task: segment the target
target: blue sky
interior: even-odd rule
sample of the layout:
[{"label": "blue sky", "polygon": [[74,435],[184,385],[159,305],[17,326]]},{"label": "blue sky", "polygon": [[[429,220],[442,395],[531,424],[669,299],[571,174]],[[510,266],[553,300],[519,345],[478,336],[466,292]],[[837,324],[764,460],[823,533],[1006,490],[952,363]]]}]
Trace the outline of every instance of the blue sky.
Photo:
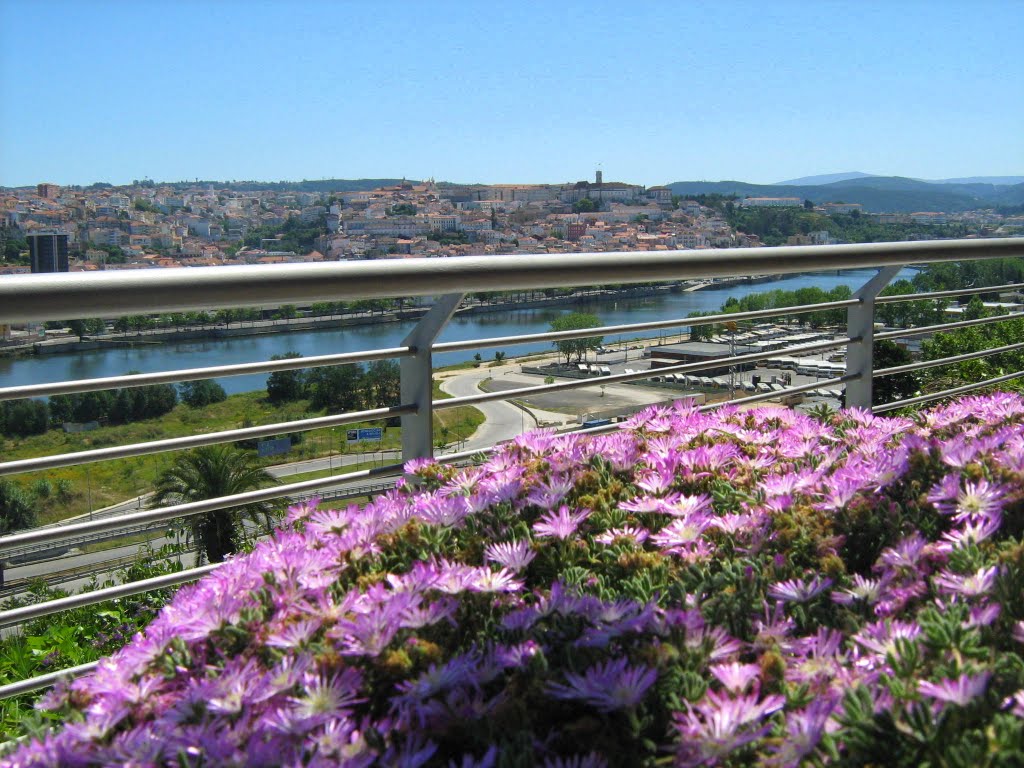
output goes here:
[{"label": "blue sky", "polygon": [[805,175],[851,170],[926,178],[1024,174],[1024,58],[1020,47],[1024,0],[900,0],[729,2],[452,2],[199,0],[0,0],[0,185],[116,183],[149,177],[157,180],[403,177],[485,183],[560,182],[591,177],[599,163],[606,178],[650,185],[693,179],[773,182]]}]

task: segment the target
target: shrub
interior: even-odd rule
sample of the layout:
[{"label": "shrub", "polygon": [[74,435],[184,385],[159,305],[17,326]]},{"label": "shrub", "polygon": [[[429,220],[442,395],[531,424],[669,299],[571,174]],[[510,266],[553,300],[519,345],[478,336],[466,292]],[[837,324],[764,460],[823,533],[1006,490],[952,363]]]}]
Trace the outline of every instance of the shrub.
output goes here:
[{"label": "shrub", "polygon": [[287,527],[193,586],[185,587],[141,637],[88,677],[56,690],[44,700],[50,711],[85,721],[17,751],[18,763],[119,764],[131,759],[163,764],[196,753],[211,763],[407,765],[710,765],[885,764],[1017,765],[1024,761],[1024,399],[997,393],[954,403],[909,420],[846,410],[825,422],[782,408],[700,410],[686,403],[636,414],[616,433],[590,437],[534,432],[498,449],[482,466],[455,468],[417,460],[406,467],[417,479],[362,508],[322,511],[313,504],[292,508]]}]

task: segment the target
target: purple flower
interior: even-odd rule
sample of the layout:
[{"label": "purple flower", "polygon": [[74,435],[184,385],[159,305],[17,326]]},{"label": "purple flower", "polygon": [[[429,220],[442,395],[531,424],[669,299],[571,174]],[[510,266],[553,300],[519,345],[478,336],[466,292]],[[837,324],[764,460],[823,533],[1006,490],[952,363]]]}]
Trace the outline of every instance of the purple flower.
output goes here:
[{"label": "purple flower", "polygon": [[854,573],[850,587],[834,591],[831,599],[838,604],[849,606],[859,601],[871,606],[878,601],[881,592],[887,584],[888,579],[868,579]]},{"label": "purple flower", "polygon": [[804,758],[813,752],[826,732],[838,728],[838,723],[829,719],[839,704],[839,696],[834,694],[815,697],[805,709],[786,713],[786,735],[772,756],[768,764],[780,768],[796,768],[801,765]]},{"label": "purple flower", "polygon": [[1024,689],[1021,689],[1005,699],[1003,703],[1003,708],[1008,710],[1017,717],[1024,719]]},{"label": "purple flower", "polygon": [[595,542],[611,546],[619,540],[624,539],[631,541],[635,545],[642,544],[649,536],[649,531],[645,528],[637,526],[628,525],[607,530],[594,538]]},{"label": "purple flower", "polygon": [[548,683],[547,689],[555,698],[584,701],[604,713],[637,706],[643,699],[648,689],[653,685],[657,678],[656,670],[643,666],[630,666],[627,658],[619,658],[591,667],[582,675],[566,673],[567,684]]},{"label": "purple flower", "polygon": [[964,674],[953,680],[945,679],[938,683],[927,681],[921,681],[918,685],[918,690],[922,695],[934,698],[936,702],[951,703],[962,707],[967,705],[985,691],[992,674],[989,670],[972,676]]},{"label": "purple flower", "polygon": [[712,525],[713,518],[705,512],[696,512],[688,516],[677,518],[660,531],[651,537],[651,541],[667,552],[685,554],[691,551],[701,540],[703,532]]},{"label": "purple flower", "polygon": [[303,694],[291,699],[297,716],[304,719],[314,719],[320,722],[336,719],[348,713],[355,704],[366,700],[358,695],[362,681],[362,672],[350,666],[335,676],[307,674],[302,682]]},{"label": "purple flower", "polygon": [[696,706],[687,704],[687,711],[676,714],[675,724],[680,736],[680,747],[677,756],[677,766],[689,767],[716,763],[740,748],[766,735],[772,726],[763,720],[784,706],[786,700],[780,695],[771,695],[759,701],[757,695],[746,695],[733,698],[725,694],[719,694],[712,690]]},{"label": "purple flower", "polygon": [[729,691],[733,693],[744,693],[754,681],[759,680],[760,668],[757,664],[743,664],[738,662],[723,663],[708,667],[712,673],[723,685]]},{"label": "purple flower", "polygon": [[814,576],[806,581],[792,579],[777,583],[771,586],[768,591],[768,596],[783,602],[803,603],[809,601],[823,592],[833,583],[831,579]]},{"label": "purple flower", "polygon": [[994,587],[1001,570],[997,565],[981,569],[973,574],[961,575],[943,571],[935,577],[933,582],[940,592],[947,594],[958,595],[966,597],[977,597],[988,594]]},{"label": "purple flower", "polygon": [[536,553],[531,550],[530,542],[523,540],[516,540],[488,545],[485,550],[485,559],[515,571],[519,571],[523,569],[536,557]]},{"label": "purple flower", "polygon": [[563,540],[567,539],[575,533],[580,523],[586,519],[590,514],[589,510],[580,510],[571,513],[567,506],[563,505],[555,512],[550,512],[539,519],[533,526],[534,532],[541,537],[551,537]]}]

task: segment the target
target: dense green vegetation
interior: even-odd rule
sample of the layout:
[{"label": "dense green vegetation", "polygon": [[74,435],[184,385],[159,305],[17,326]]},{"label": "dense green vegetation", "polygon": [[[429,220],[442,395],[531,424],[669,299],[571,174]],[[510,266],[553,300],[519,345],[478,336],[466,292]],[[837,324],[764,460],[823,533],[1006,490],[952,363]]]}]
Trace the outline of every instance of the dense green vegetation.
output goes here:
[{"label": "dense green vegetation", "polygon": [[885,242],[919,239],[926,233],[929,237],[946,238],[959,238],[971,233],[965,224],[932,225],[908,224],[881,224],[874,217],[862,216],[857,213],[827,215],[803,208],[754,208],[737,206],[728,200],[721,205],[728,222],[737,231],[758,236],[768,246],[784,245],[789,237],[819,231],[828,231],[832,238],[850,243]]},{"label": "dense green vegetation", "polygon": [[[0,685],[97,660],[116,651],[147,625],[177,589],[170,588],[63,612],[28,622],[20,627],[20,631],[0,638]],[[182,569],[176,547],[165,547],[157,552],[143,547],[134,562],[103,583],[95,580],[81,592],[176,572]],[[33,732],[55,723],[57,719],[34,711],[33,704],[42,691],[0,700],[0,738],[8,738],[26,731]],[[47,587],[40,580],[24,596],[4,601],[1,607],[7,609],[44,602],[69,595],[66,591]]]},{"label": "dense green vegetation", "polygon": [[125,424],[161,416],[174,408],[177,403],[177,391],[173,385],[151,385],[141,387],[53,396],[46,402],[34,400],[3,401],[0,405],[0,434],[15,437],[44,433],[52,427],[58,427],[67,422],[82,423],[100,421],[111,424]]},{"label": "dense green vegetation", "polygon": [[[570,363],[574,358],[577,363],[582,360],[587,351],[602,346],[604,336],[593,336],[584,338],[570,339],[553,342],[560,355],[564,356],[566,365]],[[550,331],[559,332],[601,327],[602,323],[596,315],[590,313],[575,312],[561,315],[550,323]]]},{"label": "dense green vegetation", "polygon": [[245,246],[256,248],[261,247],[261,240],[266,239],[280,238],[280,242],[274,250],[291,251],[301,254],[309,253],[313,249],[315,240],[327,232],[326,225],[323,217],[317,222],[308,224],[304,223],[297,217],[290,217],[282,225],[269,225],[252,230],[244,237]]},{"label": "dense green vegetation", "polygon": [[[308,398],[312,409],[338,412],[383,407],[397,404],[400,399],[400,365],[391,359],[371,362],[368,366],[352,365],[323,367],[278,371],[270,375],[267,382],[267,398],[273,404]],[[299,353],[289,352],[284,355],[274,356],[275,360],[300,358]]]},{"label": "dense green vegetation", "polygon": [[[913,287],[920,291],[952,290],[961,288],[990,286],[1020,282],[1024,282],[1024,258],[1004,258],[979,261],[950,262],[925,265],[912,281]],[[979,290],[979,295],[986,300],[995,300],[996,294]]]},{"label": "dense green vegetation", "polygon": [[[938,334],[922,342],[922,360],[933,360],[1018,343],[1024,340],[1024,319],[1011,319],[986,325],[956,329]],[[980,381],[1006,374],[1024,371],[1024,350],[1017,349],[1000,353],[987,357],[923,370],[917,373],[923,392],[940,391],[947,388]],[[1016,379],[999,384],[1001,389],[1024,391],[1024,380]]]}]

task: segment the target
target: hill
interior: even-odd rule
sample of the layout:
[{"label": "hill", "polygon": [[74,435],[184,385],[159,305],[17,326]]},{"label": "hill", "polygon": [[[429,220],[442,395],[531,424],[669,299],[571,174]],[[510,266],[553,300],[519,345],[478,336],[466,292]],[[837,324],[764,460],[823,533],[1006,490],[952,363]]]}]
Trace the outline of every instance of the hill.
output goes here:
[{"label": "hill", "polygon": [[808,186],[829,184],[837,182],[871,177],[875,175],[856,171],[852,172],[847,172],[810,176],[775,183],[775,186],[783,185],[798,186]]},{"label": "hill", "polygon": [[713,182],[701,181],[681,181],[668,184],[673,193],[679,195],[710,194],[733,195],[740,197],[796,197],[818,204],[829,202],[860,203],[867,212],[901,212],[934,211],[954,212],[997,206],[1014,206],[1024,204],[1024,184],[1007,185],[972,182],[940,183],[902,177],[861,176],[829,183],[803,184],[780,184],[762,185],[733,180]]}]

